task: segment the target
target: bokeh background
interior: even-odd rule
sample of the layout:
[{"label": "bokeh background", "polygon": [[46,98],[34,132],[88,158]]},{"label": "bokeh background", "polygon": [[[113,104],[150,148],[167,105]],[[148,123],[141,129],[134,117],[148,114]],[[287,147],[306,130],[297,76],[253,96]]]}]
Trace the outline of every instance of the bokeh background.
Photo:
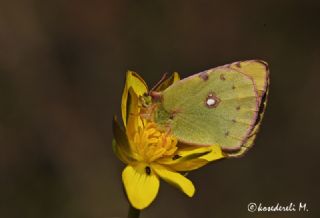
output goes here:
[{"label": "bokeh background", "polygon": [[[61,0],[50,1],[30,0],[0,0],[0,192],[0,218],[93,218],[126,217],[128,204],[123,193],[120,174],[124,166],[112,153],[111,144],[112,137],[111,122],[113,114],[119,114],[121,94],[126,70],[130,69],[139,72],[151,86],[159,80],[164,72],[178,71],[184,77],[206,69],[240,60],[263,59],[269,63],[271,71],[271,82],[270,99],[261,131],[254,147],[244,158],[220,161],[188,174],[198,190],[193,198],[186,197],[179,191],[163,182],[158,197],[154,203],[141,214],[142,218],[183,217],[319,217],[319,151],[319,115],[320,109],[319,92],[320,24],[319,5],[314,1],[275,0],[261,1],[142,1],[107,1],[101,0],[83,1]],[[306,213],[249,213],[246,206],[251,202],[261,203],[265,206],[305,202],[310,211]]]}]

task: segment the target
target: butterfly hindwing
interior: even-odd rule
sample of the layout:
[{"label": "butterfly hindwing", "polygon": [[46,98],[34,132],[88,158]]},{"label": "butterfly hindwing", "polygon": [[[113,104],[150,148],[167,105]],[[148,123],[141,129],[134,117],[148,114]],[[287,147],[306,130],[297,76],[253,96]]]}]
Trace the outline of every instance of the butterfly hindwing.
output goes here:
[{"label": "butterfly hindwing", "polygon": [[269,68],[267,63],[261,60],[250,60],[248,61],[243,61],[234,63],[229,65],[230,68],[235,69],[251,77],[253,80],[258,91],[259,101],[260,106],[259,107],[259,111],[254,128],[244,143],[239,151],[226,154],[229,157],[237,157],[241,156],[249,150],[253,146],[257,133],[259,132],[261,123],[264,116],[265,110],[267,105],[269,90],[270,79],[269,74]]}]

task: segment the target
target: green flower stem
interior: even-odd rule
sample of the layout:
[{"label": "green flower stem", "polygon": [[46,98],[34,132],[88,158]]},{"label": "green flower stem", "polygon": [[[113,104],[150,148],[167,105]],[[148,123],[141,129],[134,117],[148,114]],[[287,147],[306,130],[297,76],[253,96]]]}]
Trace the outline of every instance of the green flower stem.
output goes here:
[{"label": "green flower stem", "polygon": [[140,210],[137,209],[131,206],[131,204],[129,205],[128,218],[139,218],[140,214]]}]

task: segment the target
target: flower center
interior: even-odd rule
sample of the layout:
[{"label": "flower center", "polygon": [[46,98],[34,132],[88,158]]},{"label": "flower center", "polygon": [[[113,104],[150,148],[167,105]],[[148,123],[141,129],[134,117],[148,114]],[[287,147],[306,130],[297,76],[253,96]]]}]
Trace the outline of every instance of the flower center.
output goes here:
[{"label": "flower center", "polygon": [[165,132],[158,130],[156,124],[152,122],[144,120],[143,124],[141,126],[139,125],[138,131],[134,135],[133,139],[132,146],[134,150],[142,160],[148,163],[152,162],[159,158],[166,156],[170,156],[174,154],[177,149],[177,139],[171,135],[167,132]]}]

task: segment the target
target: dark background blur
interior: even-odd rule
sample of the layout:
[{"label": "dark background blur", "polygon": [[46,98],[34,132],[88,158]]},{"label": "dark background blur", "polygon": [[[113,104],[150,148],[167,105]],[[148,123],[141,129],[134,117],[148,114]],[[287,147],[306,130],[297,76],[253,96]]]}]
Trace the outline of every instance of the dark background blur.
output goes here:
[{"label": "dark background blur", "polygon": [[[111,121],[113,114],[119,114],[121,95],[126,69],[138,71],[151,87],[166,72],[178,71],[184,77],[206,69],[240,60],[260,58],[268,62],[271,70],[271,82],[270,99],[263,125],[255,146],[244,158],[221,161],[188,174],[198,190],[193,198],[186,197],[173,187],[162,182],[160,192],[155,202],[143,212],[141,217],[227,217],[319,217],[319,148],[319,93],[320,23],[319,6],[313,1],[192,1],[105,1],[101,0],[81,1],[0,0],[0,208],[0,218],[93,218],[126,217],[128,205],[122,191],[121,172],[124,166],[113,154],[111,148]],[[267,205],[307,202],[309,213],[249,213],[246,206],[251,202]]]}]

